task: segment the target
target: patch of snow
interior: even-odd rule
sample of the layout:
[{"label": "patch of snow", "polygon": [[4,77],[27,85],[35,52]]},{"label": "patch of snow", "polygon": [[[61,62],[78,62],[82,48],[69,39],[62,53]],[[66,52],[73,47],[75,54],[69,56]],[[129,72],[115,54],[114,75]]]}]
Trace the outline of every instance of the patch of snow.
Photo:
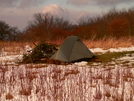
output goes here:
[{"label": "patch of snow", "polygon": [[130,46],[132,47],[122,47],[116,48],[112,48],[105,50],[101,48],[95,48],[89,49],[92,51],[90,52],[96,53],[100,53],[113,52],[121,52],[130,51],[134,51],[134,46]]},{"label": "patch of snow", "polygon": [[126,60],[127,61],[134,60],[134,57],[133,57],[126,56],[122,57],[116,60]]},{"label": "patch of snow", "polygon": [[0,61],[3,62],[18,62],[16,61],[21,60],[23,55],[10,55],[8,56],[4,56],[0,57]]},{"label": "patch of snow", "polygon": [[28,53],[32,51],[32,48],[28,45],[26,45],[25,48],[25,53]]},{"label": "patch of snow", "polygon": [[90,49],[92,51],[90,52],[97,53],[104,53],[108,51],[106,50],[101,49],[103,48],[94,48]]},{"label": "patch of snow", "polygon": [[79,66],[83,66],[87,65],[87,62],[83,61],[79,62],[74,63],[74,64]]}]

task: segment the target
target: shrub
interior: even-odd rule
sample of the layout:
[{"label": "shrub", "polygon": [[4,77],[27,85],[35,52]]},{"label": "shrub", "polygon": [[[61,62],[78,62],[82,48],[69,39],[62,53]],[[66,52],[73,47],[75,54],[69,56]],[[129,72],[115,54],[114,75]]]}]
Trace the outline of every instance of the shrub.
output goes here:
[{"label": "shrub", "polygon": [[35,45],[36,47],[29,52],[28,53],[27,55],[26,52],[23,56],[22,64],[23,63],[29,63],[33,62],[31,63],[45,62],[45,59],[47,59],[51,57],[57,50],[56,45],[51,45],[47,43],[41,43],[37,45]]},{"label": "shrub", "polygon": [[108,30],[109,33],[107,33],[111,35],[109,36],[113,36],[118,38],[123,36],[127,36],[129,34],[129,30],[128,27],[129,29],[129,24],[127,19],[120,17],[118,17],[114,19],[113,18],[112,22],[109,23]]}]

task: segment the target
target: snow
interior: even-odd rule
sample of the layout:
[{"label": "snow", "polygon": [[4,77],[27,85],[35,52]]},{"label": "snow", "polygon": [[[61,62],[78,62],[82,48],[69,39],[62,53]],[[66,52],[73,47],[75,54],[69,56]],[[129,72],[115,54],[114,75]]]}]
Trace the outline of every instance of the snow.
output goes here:
[{"label": "snow", "polygon": [[87,65],[87,62],[83,61],[79,62],[73,63],[78,66],[83,66]]},{"label": "snow", "polygon": [[91,50],[91,52],[96,53],[104,53],[108,51],[106,50],[101,49],[103,48],[94,48],[89,50]]},{"label": "snow", "polygon": [[10,56],[6,56],[0,57],[1,62],[5,62],[9,61],[10,62],[14,61],[15,63],[19,58],[19,60],[23,58],[21,57],[24,55],[8,55]]},{"label": "snow", "polygon": [[130,51],[134,51],[134,46],[130,46],[132,47],[124,47],[112,48],[105,50],[101,48],[97,48],[89,49],[94,53],[100,53],[113,52],[121,52]]},{"label": "snow", "polygon": [[29,52],[33,49],[28,45],[26,45],[25,48],[25,53]]},{"label": "snow", "polygon": [[126,57],[123,57],[116,60],[119,60],[130,61],[134,61],[134,57],[124,56]]},{"label": "snow", "polygon": [[[65,65],[43,64],[31,64],[15,65],[17,61],[22,59],[23,53],[24,53],[31,50],[31,48],[27,45],[24,52],[20,52],[20,54],[9,53],[4,51],[5,50],[1,51],[0,58],[0,78],[1,76],[0,83],[0,100],[2,101],[6,101],[6,94],[10,93],[13,95],[13,99],[10,101],[53,101],[57,99],[56,101],[89,101],[89,99],[92,101],[109,101],[116,100],[122,97],[124,98],[124,101],[129,100],[134,101],[134,96],[133,98],[134,93],[133,89],[134,79],[133,81],[134,75],[134,70],[133,66],[134,62],[134,54],[126,54],[126,56],[117,59],[107,63],[107,64],[99,62],[95,62],[90,65],[86,62],[85,61],[79,62],[73,64]],[[115,52],[134,51],[134,46],[130,46],[132,47],[127,47],[111,48],[106,50],[99,48],[95,48],[89,50],[94,53],[98,53],[103,54],[107,52]],[[20,95],[20,91],[23,87],[27,89],[31,89],[28,87],[32,87],[31,94],[27,96],[28,95]],[[106,97],[106,96],[109,92],[111,97]],[[3,83],[2,80],[6,80]]]},{"label": "snow", "polygon": [[[19,52],[22,54],[17,55],[13,55],[11,54],[10,56],[8,52],[6,52],[2,51],[0,55],[0,60],[3,61],[16,61],[18,58],[20,60],[22,58],[23,54],[28,52],[32,50],[32,48],[30,46],[26,45],[25,47],[25,51],[23,52]],[[134,51],[134,46],[130,46],[132,47],[127,47],[123,48],[123,47],[116,48],[112,48],[105,50],[101,48],[93,48],[89,50],[94,53],[99,53],[103,54],[107,52],[121,52],[130,51]],[[82,64],[87,64],[83,62],[82,62],[78,64],[84,65]],[[128,57],[130,60],[134,58],[131,57]],[[127,57],[125,57],[120,60],[125,59],[125,61]]]},{"label": "snow", "polygon": [[[32,48],[28,45],[26,45],[24,49],[24,51],[20,51],[20,54],[18,54],[11,52],[10,53],[5,51],[3,47],[3,49],[1,49],[0,58],[0,62],[4,63],[2,62],[4,62],[8,63],[6,62],[10,63],[8,62],[15,62],[15,63],[21,60],[23,56],[24,53],[26,53],[26,54],[32,50]],[[18,47],[17,46],[17,48],[18,48]]]}]

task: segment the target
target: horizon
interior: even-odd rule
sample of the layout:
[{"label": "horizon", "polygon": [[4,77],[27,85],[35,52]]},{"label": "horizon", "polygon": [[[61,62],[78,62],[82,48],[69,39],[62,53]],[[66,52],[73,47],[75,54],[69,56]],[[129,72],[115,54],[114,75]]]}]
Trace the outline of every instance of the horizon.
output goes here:
[{"label": "horizon", "polygon": [[1,0],[0,3],[0,20],[3,21],[4,21],[12,27],[18,27],[19,30],[23,30],[28,26],[28,22],[32,20],[33,18],[33,14],[37,13],[41,13],[45,14],[46,13],[50,13],[51,15],[55,15],[59,17],[62,17],[69,20],[69,21],[74,22],[83,17],[93,17],[101,15],[107,12],[111,9],[114,8],[118,10],[119,9],[124,9],[126,10],[132,7],[134,7],[134,1],[132,0],[99,0],[101,1],[97,0],[67,0],[63,1],[61,0],[57,0],[57,2],[53,0],[37,0],[39,1],[33,0],[28,1],[26,0],[10,0],[12,1]]}]

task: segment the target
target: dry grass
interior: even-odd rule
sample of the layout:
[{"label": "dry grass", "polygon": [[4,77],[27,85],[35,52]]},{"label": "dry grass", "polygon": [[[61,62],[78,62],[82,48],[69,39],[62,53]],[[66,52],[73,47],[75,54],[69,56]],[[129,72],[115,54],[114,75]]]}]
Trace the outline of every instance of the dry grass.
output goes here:
[{"label": "dry grass", "polygon": [[84,42],[88,48],[100,48],[107,49],[112,48],[125,47],[129,47],[134,45],[134,37],[124,37],[119,39],[111,38],[107,38],[109,39],[104,38],[100,40],[97,40],[93,41],[95,40],[90,40],[84,41]]},{"label": "dry grass", "polygon": [[[92,40],[94,39],[90,40],[83,40],[83,41],[88,48],[100,48],[107,49],[112,48],[125,47],[129,47],[134,45],[134,37],[124,37],[117,39],[110,37],[111,38],[106,39],[108,38],[104,38],[99,40]],[[26,46],[27,45],[31,47],[32,48],[36,46],[32,43],[30,42],[8,42],[0,41],[0,52],[2,49],[7,52],[12,52],[19,53],[20,51],[24,51]],[[59,46],[63,43],[65,39],[58,39],[60,40],[48,41],[47,42],[47,43],[54,44],[58,45]],[[37,45],[39,42],[36,42]]]},{"label": "dry grass", "polygon": [[[1,95],[0,100],[4,101],[4,99],[6,100],[10,100],[14,101],[19,100],[32,101],[30,100],[39,101],[87,101],[91,98],[91,101],[133,101],[134,99],[133,95],[134,93],[133,86],[134,80],[133,72],[133,68],[125,68],[120,65],[113,69],[107,69],[112,67],[108,65],[106,66],[108,67],[103,68],[103,64],[97,68],[95,67],[97,66],[89,66],[85,67],[85,66],[80,67],[77,65],[64,66],[49,65],[46,67],[30,69],[31,67],[35,65],[16,66],[13,67],[9,66],[1,67],[0,70],[0,77],[4,79],[0,79],[0,89]],[[4,71],[4,67],[8,69],[8,71]]]},{"label": "dry grass", "polygon": [[[109,38],[105,38],[98,40],[90,39],[92,40],[83,40],[83,41],[88,48],[100,48],[107,49],[112,48],[125,47],[129,47],[134,45],[134,37],[123,37],[118,39],[111,37]],[[47,41],[50,43],[58,45],[61,45],[65,39],[58,39],[60,40],[52,41]]]},{"label": "dry grass", "polygon": [[2,51],[11,53],[9,52],[19,53],[20,53],[20,52],[25,50],[25,46],[28,45],[31,47],[34,47],[34,44],[33,43],[23,42],[14,42],[6,41],[8,42],[4,41],[0,41],[0,53]]},{"label": "dry grass", "polygon": [[59,40],[53,40],[55,41],[50,40],[52,41],[46,41],[51,44],[61,45],[65,39],[57,39]]}]

